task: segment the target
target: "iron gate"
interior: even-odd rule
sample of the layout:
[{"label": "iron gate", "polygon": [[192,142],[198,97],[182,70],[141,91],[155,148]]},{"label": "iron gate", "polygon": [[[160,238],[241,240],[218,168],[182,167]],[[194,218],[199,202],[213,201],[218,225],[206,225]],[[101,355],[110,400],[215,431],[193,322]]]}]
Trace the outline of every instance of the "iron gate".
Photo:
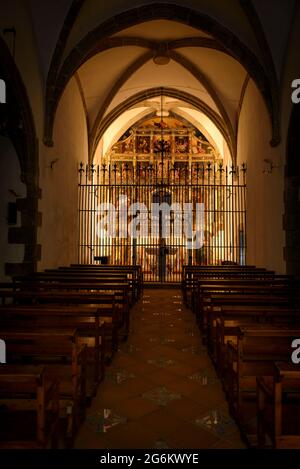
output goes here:
[{"label": "iron gate", "polygon": [[[246,167],[225,167],[221,164],[216,165],[199,163],[182,165],[173,164],[169,162],[154,165],[138,163],[132,169],[126,163],[112,166],[88,165],[79,164],[79,234],[78,257],[79,263],[98,263],[99,261],[122,265],[142,264],[145,282],[181,282],[182,264],[205,265],[215,265],[225,261],[229,261],[243,265],[246,261]],[[200,229],[202,236],[200,245],[189,241],[186,231],[186,214],[180,207],[190,207],[190,218],[195,236]],[[201,226],[197,225],[197,206],[202,207],[201,218]],[[160,204],[167,208],[166,212],[154,208]],[[167,215],[169,229],[163,232]],[[108,214],[110,205],[113,209],[113,217]],[[133,225],[137,232],[133,235]],[[139,208],[134,212],[133,208]]]}]

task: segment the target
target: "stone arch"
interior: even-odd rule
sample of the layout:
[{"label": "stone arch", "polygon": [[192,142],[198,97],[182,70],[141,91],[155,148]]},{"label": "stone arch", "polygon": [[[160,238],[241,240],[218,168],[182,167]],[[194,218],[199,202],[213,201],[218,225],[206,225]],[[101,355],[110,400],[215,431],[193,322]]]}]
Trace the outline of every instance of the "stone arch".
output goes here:
[{"label": "stone arch", "polygon": [[40,257],[40,247],[37,243],[37,228],[39,223],[38,204],[38,200],[40,193],[38,186],[38,144],[33,116],[28,96],[20,74],[5,42],[0,37],[0,53],[1,59],[0,68],[0,72],[6,83],[7,91],[7,104],[4,103],[6,116],[6,136],[11,140],[20,162],[21,174],[21,180],[26,186],[26,190],[27,194],[26,198],[17,199],[17,208],[21,214],[21,227],[10,227],[8,230],[8,242],[12,244],[24,244],[25,248],[23,263],[19,264],[6,264],[5,269],[7,275],[24,274],[36,270],[36,264]]},{"label": "stone arch", "polygon": [[257,58],[239,39],[235,34],[212,18],[205,14],[180,5],[165,3],[154,3],[154,4],[138,7],[115,16],[107,20],[85,36],[71,52],[62,65],[61,69],[58,73],[58,69],[47,79],[47,93],[45,117],[44,143],[52,146],[52,137],[54,118],[58,103],[62,93],[70,78],[77,69],[90,55],[91,51],[99,41],[124,29],[142,22],[160,19],[164,19],[186,24],[196,29],[200,29],[206,33],[214,36],[218,43],[237,60],[241,63],[255,82],[263,96],[267,106],[272,125],[272,137],[271,144],[276,145],[280,142],[279,105],[279,94],[275,82],[271,80],[266,71],[267,67],[263,67]]},{"label": "stone arch", "polygon": [[[232,142],[234,151],[233,158],[236,159],[236,133],[224,106],[213,86],[202,71],[201,71],[188,60],[178,53],[173,50],[169,55],[172,60],[179,64],[196,78],[208,92],[215,104],[222,118],[225,123]],[[146,53],[127,68],[117,81],[113,85],[104,102],[100,108],[97,115],[91,132],[89,138],[89,147],[90,151],[93,151],[93,144],[106,111],[112,101],[126,80],[152,57],[151,51]],[[90,154],[90,159],[94,156]]]},{"label": "stone arch", "polygon": [[114,120],[127,110],[144,100],[163,95],[183,101],[190,104],[207,115],[214,123],[220,131],[226,141],[232,157],[232,161],[235,162],[235,139],[233,142],[226,125],[221,117],[217,113],[207,106],[204,102],[192,95],[176,89],[164,87],[165,88],[159,87],[142,91],[130,97],[115,108],[103,118],[92,143],[91,144],[91,151],[90,156],[92,160],[98,144],[104,133]]}]

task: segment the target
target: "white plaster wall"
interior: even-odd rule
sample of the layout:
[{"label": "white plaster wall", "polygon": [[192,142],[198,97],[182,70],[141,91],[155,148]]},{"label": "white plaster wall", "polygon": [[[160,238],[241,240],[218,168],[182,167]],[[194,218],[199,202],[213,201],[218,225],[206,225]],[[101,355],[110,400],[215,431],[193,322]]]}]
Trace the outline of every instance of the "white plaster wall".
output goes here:
[{"label": "white plaster wall", "polygon": [[40,159],[40,186],[42,190],[42,198],[39,205],[39,209],[42,213],[42,225],[38,232],[39,242],[42,247],[42,258],[38,265],[39,270],[46,268],[54,268],[60,265],[64,265],[77,261],[78,211],[77,203],[78,165],[80,161],[87,162],[87,152],[88,148],[86,120],[83,106],[75,78],[73,78],[68,85],[60,102],[56,116],[54,128],[54,145],[51,149],[43,146]]},{"label": "white plaster wall", "polygon": [[[247,166],[247,190],[248,194],[247,201],[247,263],[269,268],[279,272],[285,272],[283,257],[284,236],[282,218],[284,210],[283,201],[283,185],[284,161],[283,146],[281,145],[276,148],[270,147],[271,133],[270,120],[261,95],[252,80],[250,79],[245,95],[241,111],[238,130],[238,164],[245,162]],[[267,173],[269,166],[263,159],[270,159],[275,166],[271,173]]]}]

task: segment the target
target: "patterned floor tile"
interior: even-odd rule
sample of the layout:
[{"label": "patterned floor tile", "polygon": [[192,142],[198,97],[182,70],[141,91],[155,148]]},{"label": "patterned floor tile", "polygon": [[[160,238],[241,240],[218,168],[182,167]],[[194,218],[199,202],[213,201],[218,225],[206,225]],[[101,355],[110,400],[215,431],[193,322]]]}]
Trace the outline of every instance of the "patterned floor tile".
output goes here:
[{"label": "patterned floor tile", "polygon": [[229,415],[227,402],[205,347],[202,343],[201,336],[194,317],[184,304],[180,290],[168,289],[146,289],[142,299],[131,309],[131,324],[128,342],[119,344],[119,351],[115,355],[111,365],[106,370],[106,377],[99,387],[97,395],[93,400],[84,425],[80,428],[75,445],[76,448],[152,448],[156,449],[215,448],[244,448],[238,429]]},{"label": "patterned floor tile", "polygon": [[102,409],[93,415],[89,415],[86,417],[87,425],[97,433],[107,433],[110,429],[119,424],[126,423],[127,419],[126,417],[122,417],[116,414],[110,409]]},{"label": "patterned floor tile", "polygon": [[161,406],[165,406],[170,402],[174,400],[181,399],[181,395],[168,390],[165,386],[160,386],[148,392],[143,394],[143,398],[148,399],[156,403]]},{"label": "patterned floor tile", "polygon": [[167,358],[163,356],[161,356],[157,359],[151,359],[147,361],[148,363],[156,366],[159,368],[165,368],[175,364],[175,361]]},{"label": "patterned floor tile", "polygon": [[128,370],[120,368],[122,369],[120,369],[115,370],[106,372],[106,378],[110,381],[111,381],[115,384],[120,384],[136,377],[135,376],[133,373],[128,372]]},{"label": "patterned floor tile", "polygon": [[194,422],[196,426],[200,427],[208,431],[221,438],[225,438],[232,434],[236,429],[234,421],[227,415],[225,415],[217,409],[213,409],[203,415],[203,416],[196,418]]}]

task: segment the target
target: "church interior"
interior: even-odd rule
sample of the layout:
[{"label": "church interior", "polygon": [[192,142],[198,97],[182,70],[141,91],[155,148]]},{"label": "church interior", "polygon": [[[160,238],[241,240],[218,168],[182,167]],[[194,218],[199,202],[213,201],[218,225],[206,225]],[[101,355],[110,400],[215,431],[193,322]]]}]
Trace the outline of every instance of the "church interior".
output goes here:
[{"label": "church interior", "polygon": [[300,282],[300,89],[300,4],[297,0],[171,0],[167,1],[131,0],[0,0],[0,345],[0,448],[25,449],[147,449],[152,450],[215,449],[300,449]]}]

